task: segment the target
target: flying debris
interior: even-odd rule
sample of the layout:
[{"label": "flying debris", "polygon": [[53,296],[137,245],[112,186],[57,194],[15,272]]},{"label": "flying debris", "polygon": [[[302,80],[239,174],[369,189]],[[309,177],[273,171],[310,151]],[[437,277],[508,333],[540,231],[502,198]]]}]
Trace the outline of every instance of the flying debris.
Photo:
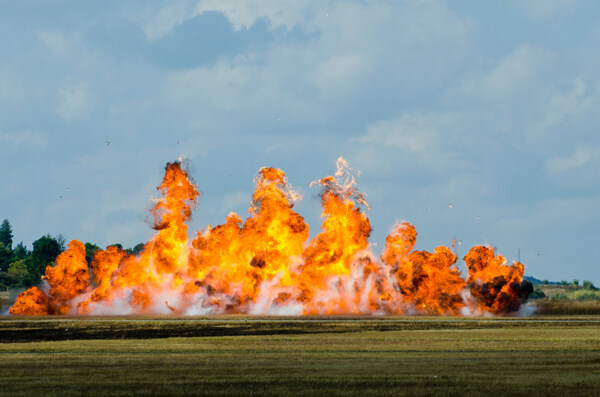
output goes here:
[{"label": "flying debris", "polygon": [[467,279],[463,278],[456,265],[458,257],[452,249],[438,246],[431,252],[414,250],[418,232],[413,225],[405,222],[395,225],[387,237],[382,254],[378,256],[370,250],[371,224],[364,211],[369,208],[364,195],[357,189],[354,173],[342,157],[337,160],[337,172],[314,183],[320,187],[323,219],[320,232],[309,240],[309,229],[303,217],[293,210],[295,204],[302,197],[290,186],[283,170],[267,167],[260,169],[246,220],[232,211],[223,224],[199,230],[192,241],[188,240],[188,223],[200,195],[198,188],[179,161],[167,164],[162,182],[157,189],[161,194],[152,208],[154,235],[137,257],[115,246],[96,251],[90,264],[86,262],[84,245],[76,240],[71,241],[68,249],[57,257],[55,267],[47,267],[42,285],[31,288],[20,294],[9,312],[14,315],[178,314],[187,315],[223,313],[274,314],[432,314],[462,315],[506,314],[516,312],[532,291],[531,284],[522,279],[524,266],[517,262],[510,265],[490,247],[476,246],[464,257],[468,271]]}]

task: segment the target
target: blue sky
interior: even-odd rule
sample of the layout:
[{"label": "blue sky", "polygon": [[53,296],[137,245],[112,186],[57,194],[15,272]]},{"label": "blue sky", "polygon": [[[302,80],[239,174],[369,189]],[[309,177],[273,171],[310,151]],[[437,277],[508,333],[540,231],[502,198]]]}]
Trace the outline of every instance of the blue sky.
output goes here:
[{"label": "blue sky", "polygon": [[28,245],[47,232],[103,245],[119,242],[131,247],[153,235],[145,220],[165,163],[183,156],[191,159],[191,174],[203,193],[190,229],[222,223],[230,210],[246,215],[256,173],[261,166],[281,167],[303,199],[295,208],[307,219],[314,237],[321,223],[318,190],[309,188],[310,182],[333,172],[340,154],[362,173],[357,183],[371,205],[372,241],[381,247],[395,221],[411,221],[419,233],[416,248],[430,250],[458,239],[457,253],[462,257],[473,244],[488,244],[513,261],[519,249],[528,275],[555,280],[589,279],[600,285],[600,261],[594,253],[600,241],[600,111],[600,3],[591,0],[469,1],[252,1],[212,0],[204,1],[0,1],[0,162],[3,184],[0,200],[0,219],[10,218],[16,239]]}]

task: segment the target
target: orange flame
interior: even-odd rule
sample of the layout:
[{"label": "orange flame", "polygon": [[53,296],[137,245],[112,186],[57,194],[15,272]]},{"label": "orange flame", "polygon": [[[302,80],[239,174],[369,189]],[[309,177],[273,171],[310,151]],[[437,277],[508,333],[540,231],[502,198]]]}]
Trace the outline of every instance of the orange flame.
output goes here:
[{"label": "orange flame", "polygon": [[417,311],[432,314],[459,314],[464,305],[461,293],[465,286],[464,280],[460,277],[460,273],[454,265],[457,260],[456,255],[446,247],[436,247],[434,253],[423,251],[411,251],[416,241],[416,229],[407,222],[396,226],[395,230],[387,237],[385,250],[381,260],[390,267],[395,275],[404,301],[412,303]]},{"label": "orange flame", "polygon": [[49,310],[48,299],[45,293],[37,287],[32,287],[18,295],[15,304],[9,308],[10,314],[19,315],[30,315],[34,316],[41,315],[49,315]]},{"label": "orange flame", "polygon": [[493,247],[475,246],[469,251],[464,259],[469,271],[469,277],[467,281],[471,294],[479,309],[497,314],[517,311],[522,302],[533,290],[531,283],[522,280],[524,272],[524,265],[516,261],[510,266],[505,266],[506,260],[502,255],[495,256]]},{"label": "orange flame", "polygon": [[338,158],[336,175],[320,179],[323,221],[320,233],[310,240],[308,227],[303,218],[293,210],[294,203],[301,198],[290,186],[282,170],[264,167],[259,171],[248,217],[245,221],[238,214],[230,213],[223,224],[197,232],[196,238],[188,242],[187,224],[200,193],[179,161],[167,164],[164,178],[158,189],[162,194],[153,207],[155,236],[147,243],[139,256],[133,256],[114,246],[96,252],[91,263],[92,281],[90,285],[84,245],[75,239],[59,257],[55,267],[47,267],[42,288],[33,287],[18,296],[9,313],[18,315],[73,314],[164,314],[173,313],[185,315],[219,313],[306,314],[398,314],[411,313],[459,315],[464,312],[502,314],[517,311],[530,293],[530,284],[522,280],[524,265],[505,266],[503,256],[495,256],[492,248],[474,247],[465,258],[469,273],[468,281],[464,281],[455,265],[458,256],[447,247],[436,247],[433,253],[413,250],[418,232],[410,223],[398,223],[387,238],[380,260],[369,251],[370,222],[363,210],[368,207],[364,196],[357,190],[352,170],[343,158]]}]

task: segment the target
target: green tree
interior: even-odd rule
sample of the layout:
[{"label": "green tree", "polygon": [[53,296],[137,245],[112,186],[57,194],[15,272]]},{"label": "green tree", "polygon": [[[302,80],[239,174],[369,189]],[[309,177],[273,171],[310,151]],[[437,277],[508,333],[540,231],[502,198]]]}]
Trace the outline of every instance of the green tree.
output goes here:
[{"label": "green tree", "polygon": [[33,244],[33,250],[29,261],[27,261],[27,269],[29,273],[32,284],[37,284],[40,278],[45,272],[46,267],[55,263],[56,258],[61,252],[60,246],[56,239],[48,235],[46,235],[37,240]]},{"label": "green tree", "polygon": [[126,249],[126,251],[128,254],[139,255],[144,249],[145,245],[144,243],[140,243],[135,246],[136,247]]},{"label": "green tree", "polygon": [[28,259],[21,259],[13,262],[8,266],[7,274],[12,282],[10,286],[15,286],[19,287],[24,286],[29,286],[27,281],[30,277],[27,267],[27,263]]},{"label": "green tree", "polygon": [[17,260],[24,259],[30,254],[27,249],[24,245],[22,241],[14,248],[13,253],[14,255]]},{"label": "green tree", "polygon": [[561,285],[565,286],[568,285],[568,281],[564,280],[562,280],[560,281]]},{"label": "green tree", "polygon": [[4,219],[1,224],[0,227],[0,243],[3,243],[5,248],[6,247],[7,249],[12,250],[12,242],[13,237],[12,228],[8,219]]},{"label": "green tree", "polygon": [[548,285],[549,283],[550,282],[546,279],[542,281],[543,286],[544,285]]},{"label": "green tree", "polygon": [[27,272],[26,260],[22,259],[11,263],[8,268],[7,272],[10,273]]},{"label": "green tree", "polygon": [[56,237],[55,239],[59,245],[62,252],[66,250],[68,246],[66,239],[63,235],[59,233]]},{"label": "green tree", "polygon": [[579,280],[577,279],[573,279],[572,283],[574,286],[578,286],[579,284]]},{"label": "green tree", "polygon": [[84,244],[86,253],[86,257],[85,257],[89,267],[90,266],[95,252],[101,249],[100,247],[95,244],[87,242]]},{"label": "green tree", "polygon": [[14,256],[12,250],[2,242],[0,242],[0,272],[4,272],[7,271],[9,264],[14,260]]},{"label": "green tree", "polygon": [[2,289],[6,289],[14,286],[18,284],[18,280],[15,278],[13,273],[4,272],[0,272],[0,288]]}]

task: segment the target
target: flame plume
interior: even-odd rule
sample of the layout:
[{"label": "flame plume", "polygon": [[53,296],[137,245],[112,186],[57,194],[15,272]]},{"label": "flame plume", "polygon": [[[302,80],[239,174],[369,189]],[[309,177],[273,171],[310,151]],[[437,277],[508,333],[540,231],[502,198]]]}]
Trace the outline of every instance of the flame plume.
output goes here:
[{"label": "flame plume", "polygon": [[396,226],[395,230],[387,237],[385,250],[382,256],[382,261],[391,268],[394,273],[404,301],[412,303],[417,311],[432,314],[459,314],[464,305],[461,292],[465,287],[465,283],[455,265],[457,259],[456,255],[446,247],[437,247],[433,254],[426,251],[416,251],[410,252],[414,246],[417,234],[414,226],[408,223],[403,223]]},{"label": "flame plume", "polygon": [[470,250],[464,259],[469,271],[469,277],[467,281],[471,294],[480,310],[492,312],[497,314],[511,312],[518,310],[523,300],[534,291],[531,283],[522,279],[524,272],[524,265],[516,261],[510,266],[505,266],[506,260],[502,255],[495,256],[493,247],[476,246]]},{"label": "flame plume", "polygon": [[14,305],[8,310],[11,314],[35,316],[40,315],[48,315],[49,311],[48,298],[44,292],[37,287],[31,287],[19,295]]},{"label": "flame plume", "polygon": [[337,162],[337,172],[316,182],[322,189],[320,196],[323,208],[321,230],[311,241],[305,219],[293,210],[294,203],[301,198],[290,186],[283,171],[275,168],[261,168],[255,181],[256,186],[246,220],[232,212],[227,216],[224,224],[203,229],[189,243],[187,225],[200,193],[180,161],[166,164],[164,179],[157,189],[161,192],[152,209],[156,233],[138,257],[114,246],[96,252],[90,264],[90,277],[83,244],[75,239],[57,258],[55,267],[47,266],[43,284],[21,293],[9,312],[14,315],[83,314],[174,314],[186,315],[220,313],[279,314],[433,314],[437,315],[486,314],[504,314],[516,312],[532,291],[531,284],[523,279],[524,266],[518,262],[506,267],[504,258],[489,247],[479,246],[472,248],[464,258],[469,275],[465,282],[456,266],[457,255],[448,247],[438,247],[432,252],[413,250],[418,234],[410,223],[398,223],[387,237],[383,254],[378,258],[369,250],[370,222],[363,210],[369,208],[364,196],[357,189],[352,170],[341,156]]}]

